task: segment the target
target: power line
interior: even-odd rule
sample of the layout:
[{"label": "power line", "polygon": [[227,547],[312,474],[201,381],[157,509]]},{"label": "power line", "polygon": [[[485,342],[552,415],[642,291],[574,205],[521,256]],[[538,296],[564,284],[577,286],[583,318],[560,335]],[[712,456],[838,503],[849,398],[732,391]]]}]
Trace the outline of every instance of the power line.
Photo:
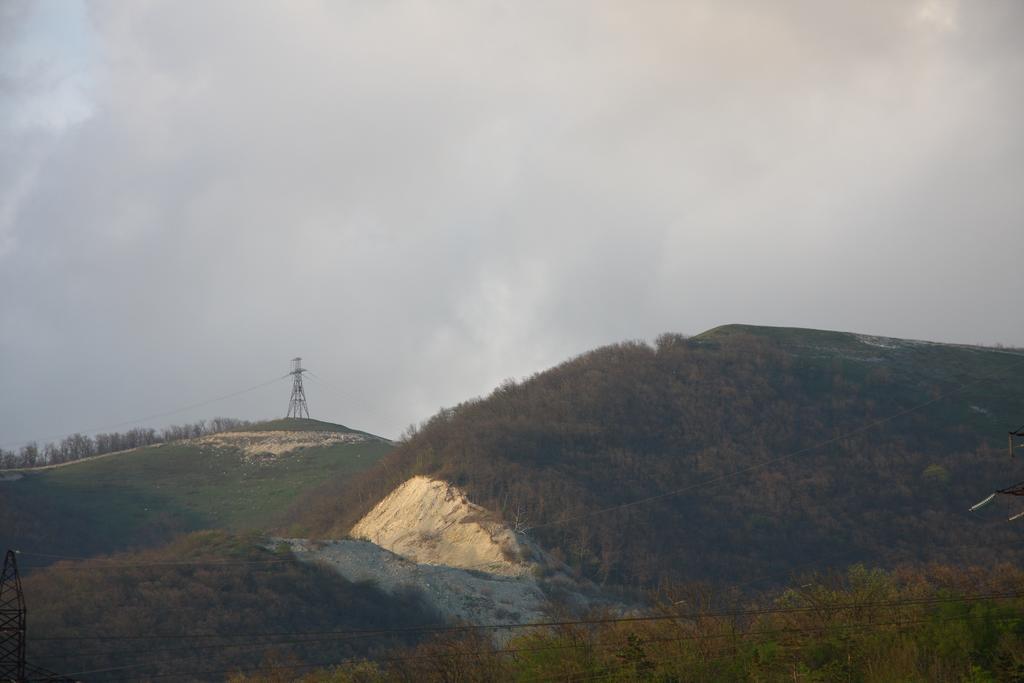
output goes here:
[{"label": "power line", "polygon": [[34,442],[50,442],[68,437],[78,433],[94,433],[173,415],[248,393],[280,381],[285,377],[277,377],[271,380],[237,391],[186,406],[180,408],[114,424],[52,436],[38,438],[25,441],[3,443],[0,447],[7,447],[24,445]]},{"label": "power line", "polygon": [[[550,523],[533,527],[538,528],[560,524],[577,519],[640,504],[715,483],[730,477],[784,460],[858,434],[882,424],[922,409],[990,378],[985,376],[964,384],[954,390],[947,392],[925,402],[863,426],[847,433],[766,461],[715,478],[696,485],[592,512],[588,514],[567,518]],[[254,562],[215,562],[155,563],[115,564],[105,563],[98,566],[179,566],[193,564],[255,564],[284,563],[290,560],[271,560]],[[560,624],[550,623],[491,625],[477,628],[518,628],[530,626],[542,627]],[[441,571],[452,571],[450,567],[437,567]],[[476,566],[487,566],[494,563],[488,562]],[[269,382],[250,389],[251,390],[270,383]],[[1021,364],[1012,364],[1011,368]],[[66,558],[70,559],[85,559],[83,558]],[[265,634],[252,634],[258,636]],[[219,633],[212,636],[218,637]]]},{"label": "power line", "polygon": [[[24,566],[52,571],[72,571],[98,569],[113,567],[126,568],[140,567],[207,565],[235,565],[284,564],[293,563],[297,565],[305,565],[309,564],[300,558],[290,559],[277,559],[242,561],[170,561],[148,562],[114,562],[96,558],[49,554],[18,550],[19,554],[63,560],[84,562],[88,564],[71,567],[48,564],[22,564]],[[499,560],[489,561],[461,567],[442,565],[423,565],[401,558],[413,566],[418,577],[439,573],[449,573],[466,572],[502,564]],[[495,575],[494,580],[504,580],[508,578]]]},{"label": "power line", "polygon": [[[693,634],[671,638],[652,638],[640,640],[642,644],[677,643],[689,641],[736,637],[746,638],[766,635],[793,634],[826,631],[864,629],[870,630],[888,626],[908,627],[939,622],[968,621],[986,619],[999,622],[1021,620],[1020,616],[993,617],[989,615],[959,615],[937,619],[897,620],[893,621],[829,625],[810,625],[802,627],[789,627],[774,629],[763,629],[733,633]],[[442,653],[437,653],[372,659],[376,663],[383,663],[468,657],[496,656],[529,652],[587,648],[594,649],[609,649],[622,646],[622,643],[605,643],[577,642],[565,644]],[[146,678],[163,678],[175,676],[194,676],[267,670],[266,666],[246,669],[240,668],[199,671],[181,671],[151,675]],[[365,661],[367,657],[357,657],[318,663],[276,665],[270,668],[275,670],[284,669],[289,670],[324,667],[332,667]],[[170,661],[162,658],[161,660],[69,673],[67,677],[74,676],[119,671],[156,666]],[[276,643],[259,644],[272,647]]]},{"label": "power line", "polygon": [[38,568],[45,568],[55,570],[67,569],[75,571],[93,569],[103,569],[112,567],[125,568],[136,568],[160,566],[238,566],[245,565],[300,564],[296,559],[288,558],[257,560],[203,560],[181,561],[129,562],[110,561],[100,558],[88,558],[20,551],[18,554],[37,557],[44,557],[62,560],[85,562],[89,564],[63,568],[52,565],[22,565]]},{"label": "power line", "polygon": [[[606,508],[583,515],[579,515],[532,527],[534,529],[557,525],[578,519],[625,508],[682,493],[686,491],[717,483],[722,480],[797,456],[804,453],[858,434],[890,421],[922,409],[990,378],[982,377],[923,403],[870,423],[847,433],[766,461],[684,488]],[[174,411],[135,420],[141,421],[180,412],[257,389],[275,382],[281,378],[276,379],[238,392]],[[609,619],[600,622],[586,621],[537,623],[533,624],[513,624],[482,626],[477,628],[503,628],[538,627],[558,625],[593,623],[608,623]],[[201,564],[196,562],[184,563],[146,563],[114,565],[108,564],[101,566],[155,566]],[[677,615],[675,616],[647,617],[637,617],[612,620],[613,621],[628,621],[649,620],[653,618],[683,618]],[[261,561],[258,563],[283,563],[289,560]],[[1017,363],[1003,370],[1004,371],[1021,364]],[[438,569],[448,571],[449,567],[438,567]],[[477,566],[486,566],[494,563],[489,562]],[[245,562],[236,564],[251,564],[254,562]],[[207,564],[229,564],[220,562]],[[258,637],[265,634],[252,634]]]},{"label": "power line", "polygon": [[549,628],[580,625],[599,625],[617,623],[634,623],[671,620],[691,620],[709,618],[743,618],[773,614],[794,614],[825,610],[838,611],[854,609],[955,604],[988,600],[1006,600],[1024,597],[1024,592],[1013,591],[972,594],[956,597],[937,597],[839,604],[826,606],[782,607],[703,612],[692,612],[538,622],[517,622],[476,625],[444,625],[379,629],[358,629],[315,631],[284,631],[261,633],[246,632],[232,633],[210,633],[123,636],[119,635],[61,636],[33,638],[33,642],[71,642],[101,640],[172,640],[202,638],[253,638],[307,636],[339,636],[366,637],[379,635],[446,632],[469,632],[481,630],[508,630],[528,628]]},{"label": "power line", "polygon": [[38,564],[24,564],[21,566],[58,571],[67,571],[100,570],[112,568],[141,568],[171,566],[181,567],[186,566],[242,566],[261,565],[298,564],[294,560],[280,560],[230,561],[192,561],[170,562],[134,563],[107,563],[89,564],[80,566],[66,567]]},{"label": "power line", "polygon": [[[986,615],[960,615],[939,619],[903,620],[842,625],[793,627],[759,630],[736,633],[694,634],[672,638],[644,639],[641,644],[677,643],[695,640],[704,640],[733,637],[744,637],[831,630],[871,629],[883,626],[911,626],[937,622],[966,621],[988,618],[994,621],[1018,621],[1020,616],[990,618]],[[608,649],[621,647],[622,643],[599,643],[579,642],[577,643],[458,652],[438,653],[372,659],[376,663],[383,663],[468,657],[496,656],[531,652],[586,648],[595,649]],[[319,663],[296,664],[270,667],[274,669],[294,669],[336,666],[364,661],[366,657],[358,657]],[[69,676],[155,666],[169,661],[165,659],[156,661],[88,671],[72,672]],[[268,667],[245,669],[228,669],[212,671],[167,673],[146,677],[153,678],[186,675],[200,675],[241,671],[261,671]]]},{"label": "power line", "polygon": [[[83,652],[51,656],[63,659],[83,657],[110,656],[129,654],[141,654],[230,649],[325,643],[341,643],[373,635],[400,635],[383,630],[378,632],[355,634],[349,637],[320,637],[262,642],[240,642],[141,650],[126,650]],[[765,610],[757,612],[745,612],[746,615],[761,616],[784,614],[795,614],[828,611],[838,612],[851,609],[863,609],[867,607],[884,608],[888,607],[927,606],[973,602],[977,600],[949,599],[892,601],[884,603],[832,606],[831,610],[817,606],[810,606],[806,608]],[[598,622],[581,620],[560,623],[559,626],[592,625],[602,625],[618,623],[618,621]],[[734,618],[736,613],[704,613],[700,618]],[[659,616],[647,621],[677,620],[676,616]],[[456,627],[447,630],[459,632],[466,630]],[[986,599],[1005,599],[1005,596],[983,598]]]},{"label": "power line", "polygon": [[[146,562],[110,562],[99,558],[70,556],[40,553],[18,550],[18,554],[89,563],[96,563],[70,567],[63,567],[52,564],[25,564],[21,566],[57,571],[65,570],[96,569],[115,567],[127,568],[138,567],[209,565],[225,565],[294,564],[304,566],[310,564],[298,557],[285,559],[252,560],[248,561],[168,561]],[[500,560],[494,560],[461,567],[445,565],[424,565],[415,563],[405,558],[400,558],[413,566],[419,577],[436,573],[449,573],[466,572],[501,564]],[[509,578],[495,575],[494,580],[505,580]]]}]

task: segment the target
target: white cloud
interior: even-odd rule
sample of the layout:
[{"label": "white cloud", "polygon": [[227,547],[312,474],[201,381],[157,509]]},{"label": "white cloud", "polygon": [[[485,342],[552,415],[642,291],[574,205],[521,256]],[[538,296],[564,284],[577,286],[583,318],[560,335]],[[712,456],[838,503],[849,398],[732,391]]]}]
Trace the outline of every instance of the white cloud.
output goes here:
[{"label": "white cloud", "polygon": [[952,0],[928,0],[918,6],[915,16],[920,22],[931,27],[935,30],[942,32],[954,31],[957,27],[957,19],[958,3]]}]

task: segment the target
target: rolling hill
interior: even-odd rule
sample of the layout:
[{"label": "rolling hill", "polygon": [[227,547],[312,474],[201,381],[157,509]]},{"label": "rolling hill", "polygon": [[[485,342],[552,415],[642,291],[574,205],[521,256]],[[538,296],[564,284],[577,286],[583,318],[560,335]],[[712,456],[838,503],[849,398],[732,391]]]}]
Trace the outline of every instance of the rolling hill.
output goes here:
[{"label": "rolling hill", "polygon": [[221,529],[235,532],[270,529],[301,495],[329,479],[339,481],[370,466],[394,447],[388,440],[324,421],[288,419],[256,424],[237,430],[99,456],[50,468],[9,473],[0,482],[0,546],[53,555],[89,556],[126,548],[157,545],[179,533],[205,529]]},{"label": "rolling hill", "polygon": [[[384,592],[370,582],[352,583],[325,567],[300,562],[283,548],[266,548],[257,535],[206,531],[185,535],[160,548],[96,558],[80,562],[61,562],[30,572],[23,583],[28,608],[28,660],[34,665],[86,680],[225,680],[235,671],[265,670],[273,663],[285,666],[288,680],[317,664],[383,654],[391,648],[417,642],[415,627],[439,623],[414,590]],[[386,631],[371,638],[322,635],[352,630]]]},{"label": "rolling hill", "polygon": [[[663,334],[654,345],[634,342],[599,348],[521,382],[505,382],[489,396],[440,411],[399,445],[347,427],[310,420],[280,420],[6,476],[0,483],[0,543],[23,549],[31,660],[50,669],[112,679],[162,677],[218,680],[248,670],[259,680],[286,680],[318,666],[348,665],[310,680],[499,679],[520,668],[539,677],[564,677],[559,658],[527,662],[494,656],[489,669],[459,664],[461,653],[489,653],[496,643],[470,634],[460,641],[426,635],[450,619],[533,622],[553,609],[621,609],[607,596],[642,596],[621,586],[657,589],[667,609],[716,605],[809,605],[975,592],[1018,585],[1021,556],[1006,500],[972,515],[966,509],[990,490],[1024,477],[1006,454],[1005,432],[1024,420],[1024,352],[812,330],[732,325],[689,338]],[[928,656],[899,670],[911,679],[923,671],[1013,671],[1015,622],[972,630],[977,643],[953,652],[936,641],[979,616],[972,612],[950,616],[937,608],[921,611],[915,640],[868,638],[855,646],[864,667],[911,650]],[[620,673],[624,681],[653,675],[652,664],[639,659],[636,623],[597,631],[524,633],[510,642],[528,652],[578,647],[589,638],[609,647],[607,661],[580,660],[581,671]],[[679,670],[778,672],[789,675],[791,656],[774,657],[773,629],[791,629],[790,617],[769,617],[741,634],[746,659],[736,660],[736,620],[711,626],[732,631],[733,643],[709,657],[703,635]],[[852,666],[848,622],[800,625],[811,630],[785,646],[810,671],[831,672]],[[644,629],[641,638],[693,640],[700,619]],[[877,566],[918,565],[886,574],[859,566],[834,576],[791,583],[793,576],[859,562]],[[991,604],[981,616],[1019,621],[1019,606]],[[83,648],[78,640],[98,634],[110,640]],[[67,562],[60,555],[91,557]]]},{"label": "rolling hill", "polygon": [[291,531],[338,539],[391,491],[417,474],[461,486],[473,502],[497,513],[581,575],[601,582],[652,587],[660,583],[697,580],[755,588],[779,584],[795,571],[865,562],[882,565],[936,561],[959,564],[1022,560],[1015,528],[1004,520],[1015,508],[1005,502],[973,514],[966,509],[984,494],[1024,478],[1024,470],[1006,456],[1006,432],[1024,420],[1024,354],[1021,350],[942,344],[829,331],[730,325],[690,338],[666,333],[655,344],[627,343],[600,348],[521,382],[506,382],[487,397],[442,410],[377,465],[353,477],[330,481],[291,513]]}]

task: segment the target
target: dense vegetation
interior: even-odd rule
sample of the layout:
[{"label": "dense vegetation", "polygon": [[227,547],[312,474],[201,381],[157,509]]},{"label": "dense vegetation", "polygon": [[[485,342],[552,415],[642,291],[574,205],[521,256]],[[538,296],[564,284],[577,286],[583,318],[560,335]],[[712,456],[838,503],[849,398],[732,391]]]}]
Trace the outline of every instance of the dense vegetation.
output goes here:
[{"label": "dense vegetation", "polygon": [[[204,529],[255,530],[271,528],[300,496],[330,478],[338,481],[370,466],[393,447],[379,438],[359,442],[306,448],[266,462],[254,462],[235,450],[205,446],[189,441],[177,441],[81,461],[68,466],[19,473],[17,480],[0,480],[0,549],[12,548],[58,555],[84,556],[136,547],[150,547],[166,542],[179,533]],[[338,425],[317,422],[318,431],[351,431]],[[309,426],[302,420],[299,429]]]},{"label": "dense vegetation", "polygon": [[[500,647],[479,633],[442,636],[374,662],[364,661],[313,671],[300,678],[305,669],[288,662],[269,663],[261,673],[233,676],[233,683],[265,683],[296,680],[331,683],[534,681],[661,681],[665,682],[740,681],[847,681],[887,683],[894,681],[1007,681],[1024,679],[1024,575],[1007,567],[968,571],[933,566],[927,572],[904,570],[889,574],[856,566],[844,575],[804,579],[766,604],[744,606],[721,613],[701,608],[706,595],[698,591],[672,595],[660,613],[661,619],[567,624],[556,628],[527,631]],[[666,618],[683,612],[685,618]]]},{"label": "dense vegetation", "polygon": [[[23,582],[28,608],[28,658],[31,663],[59,673],[80,675],[85,680],[145,680],[152,676],[168,676],[174,680],[190,680],[182,671],[220,671],[197,679],[223,680],[229,670],[258,667],[269,657],[297,658],[307,662],[334,662],[371,655],[411,642],[409,634],[396,633],[373,637],[325,637],[322,633],[358,629],[397,629],[437,623],[437,618],[424,608],[417,594],[390,595],[369,584],[351,584],[329,569],[299,563],[286,552],[261,549],[254,537],[230,536],[220,531],[191,534],[160,550],[93,559],[83,562],[62,562],[32,573]],[[30,564],[36,557],[23,554],[22,561]],[[296,635],[313,631],[321,635]]]},{"label": "dense vegetation", "polygon": [[396,451],[359,477],[331,483],[293,514],[294,531],[341,537],[366,510],[407,477],[424,473],[465,487],[473,500],[530,529],[529,534],[583,575],[602,582],[647,586],[696,578],[761,588],[784,580],[795,569],[866,562],[881,565],[927,561],[961,563],[1024,559],[1004,503],[970,515],[966,508],[987,493],[1023,477],[1006,455],[1006,432],[1024,420],[1024,355],[1020,351],[896,341],[806,330],[728,326],[691,339],[664,334],[654,347],[632,342],[598,349],[522,382],[506,382],[487,397],[444,410],[408,435]]},{"label": "dense vegetation", "polygon": [[983,568],[932,566],[883,571],[856,565],[843,573],[803,574],[784,589],[753,599],[694,583],[667,587],[656,596],[657,609],[645,615],[592,614],[581,619],[553,615],[554,627],[503,629],[508,638],[494,640],[490,629],[450,627],[428,612],[415,592],[391,596],[368,584],[352,584],[326,568],[298,563],[284,548],[262,548],[255,538],[205,531],[184,537],[162,550],[61,563],[36,571],[23,582],[29,609],[29,660],[37,666],[90,680],[208,680],[377,682],[593,680],[635,681],[975,681],[1020,680],[1024,675],[1024,572],[1005,563]]}]

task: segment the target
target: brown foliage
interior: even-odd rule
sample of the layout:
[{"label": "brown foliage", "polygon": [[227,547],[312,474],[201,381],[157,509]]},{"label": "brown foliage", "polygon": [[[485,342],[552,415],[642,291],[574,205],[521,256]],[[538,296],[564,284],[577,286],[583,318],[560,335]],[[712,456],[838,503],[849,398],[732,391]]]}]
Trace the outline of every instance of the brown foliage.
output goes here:
[{"label": "brown foliage", "polygon": [[[409,434],[392,455],[356,479],[326,487],[293,515],[293,530],[340,537],[379,499],[414,473],[442,478],[465,488],[474,501],[530,528],[530,534],[585,575],[599,581],[651,586],[665,580],[742,581],[758,588],[782,582],[794,571],[820,565],[843,565],[862,560],[889,565],[926,560],[989,562],[999,553],[1021,560],[1010,528],[965,511],[1005,470],[997,426],[1024,411],[1019,391],[994,404],[991,385],[981,385],[892,420],[887,418],[960,386],[968,378],[992,370],[984,354],[910,347],[883,364],[823,349],[795,349],[763,336],[736,334],[715,342],[664,335],[654,347],[632,342],[598,349],[520,383],[506,381],[488,397],[443,410]],[[969,402],[982,399],[1001,414],[988,420],[992,431],[978,430]],[[681,490],[686,492],[605,513],[598,510]],[[1019,366],[1004,382],[1024,375]],[[843,433],[850,436],[814,447]]]}]

